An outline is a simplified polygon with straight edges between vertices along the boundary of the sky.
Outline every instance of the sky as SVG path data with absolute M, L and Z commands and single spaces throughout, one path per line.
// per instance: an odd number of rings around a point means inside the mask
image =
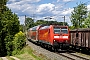
M 27 17 L 34 18 L 35 22 L 36 21 L 41 19 L 51 21 L 51 20 L 61 22 L 63 22 L 64 20 L 63 16 L 64 17 L 65 16 L 65 22 L 67 22 L 70 26 L 71 24 L 70 17 L 72 10 L 73 12 L 73 7 L 75 7 L 82 2 L 82 3 L 86 3 L 87 4 L 88 12 L 90 9 L 90 1 L 88 0 L 10 0 L 8 1 L 6 6 L 11 9 L 13 13 L 17 14 L 19 18 L 20 24 L 24 24 L 25 18 L 25 14 L 26 16 Z M 51 18 L 53 19 L 48 19 L 50 18 Z M 45 19 L 46 17 L 47 19 Z

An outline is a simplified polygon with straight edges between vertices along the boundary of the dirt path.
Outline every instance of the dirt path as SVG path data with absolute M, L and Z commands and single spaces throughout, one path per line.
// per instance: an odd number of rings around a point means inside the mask
M 16 60 L 21 60 L 17 58 L 18 57 L 10 56 L 12 58 Z M 3 60 L 9 60 L 5 57 L 1 57 L 2 59 Z
M 10 56 L 12 58 L 16 60 L 21 60 L 17 58 L 18 57 Z
M 3 60 L 9 60 L 5 57 L 1 57 L 2 59 Z

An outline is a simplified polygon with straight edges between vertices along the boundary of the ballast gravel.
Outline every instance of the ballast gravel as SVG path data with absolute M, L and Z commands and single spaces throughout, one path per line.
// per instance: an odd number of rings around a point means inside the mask
M 37 52 L 35 53 L 41 54 L 47 57 L 48 58 L 44 60 L 70 60 L 57 54 L 53 52 L 47 50 L 39 46 L 38 46 L 27 40 L 26 43 L 27 44 L 35 51 Z

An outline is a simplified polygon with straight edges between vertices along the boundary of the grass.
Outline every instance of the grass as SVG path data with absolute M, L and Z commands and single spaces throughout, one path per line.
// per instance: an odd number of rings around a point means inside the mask
M 36 59 L 27 53 L 25 53 L 23 54 L 15 56 L 21 60 L 36 60 Z
M 0 60 L 3 60 L 1 57 Z
M 39 54 L 38 52 L 32 50 L 30 46 L 25 46 L 21 51 L 20 50 L 18 55 L 12 55 L 21 60 L 52 60 L 50 59 L 49 59 L 45 56 L 43 54 Z M 5 57 L 9 60 L 14 60 L 16 59 L 9 57 L 11 56 L 7 56 Z M 2 58 L 0 58 L 0 60 L 2 60 Z
M 49 60 L 51 59 L 47 59 L 46 56 L 45 56 L 42 54 L 37 53 L 37 52 L 32 50 L 30 46 L 25 46 L 21 51 L 20 50 L 18 55 L 12 55 L 15 57 L 21 60 Z M 11 56 L 7 56 L 5 57 L 9 60 L 14 60 L 16 59 L 9 57 Z M 2 58 L 0 58 L 0 60 L 2 60 Z
M 14 55 L 21 60 L 50 60 L 48 59 L 44 56 L 42 55 L 44 54 L 39 54 L 35 51 L 32 50 L 30 46 L 26 46 L 19 52 L 22 54 L 18 55 Z

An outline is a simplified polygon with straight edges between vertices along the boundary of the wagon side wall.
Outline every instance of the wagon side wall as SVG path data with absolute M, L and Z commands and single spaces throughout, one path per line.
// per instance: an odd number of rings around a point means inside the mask
M 73 31 L 71 29 L 70 34 L 71 37 L 70 38 L 70 43 L 71 45 L 75 45 L 83 47 L 90 48 L 90 30 L 79 30 L 78 33 L 78 37 L 76 37 L 77 30 Z

